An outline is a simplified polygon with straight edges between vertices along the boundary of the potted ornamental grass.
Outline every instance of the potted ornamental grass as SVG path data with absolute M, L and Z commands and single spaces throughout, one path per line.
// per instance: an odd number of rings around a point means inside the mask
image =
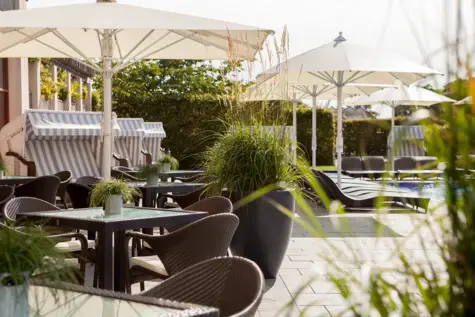
M 230 197 L 234 204 L 234 211 L 241 221 L 231 243 L 231 250 L 234 255 L 241 256 L 251 259 L 259 265 L 266 278 L 275 278 L 282 262 L 290 239 L 292 224 L 292 220 L 278 209 L 282 207 L 293 211 L 294 207 L 293 191 L 297 186 L 298 177 L 290 147 L 290 139 L 279 137 L 278 131 L 271 132 L 243 126 L 238 126 L 232 131 L 219 136 L 217 142 L 205 151 L 203 163 L 205 175 L 216 180 L 209 187 L 213 194 L 221 193 L 225 189 L 224 195 Z
M 91 207 L 104 206 L 105 214 L 108 215 L 121 214 L 123 202 L 133 201 L 134 197 L 140 196 L 140 191 L 136 188 L 130 187 L 125 181 L 114 179 L 109 180 L 103 180 L 95 184 L 91 192 L 90 203 Z
M 157 160 L 157 164 L 160 164 L 161 166 L 161 173 L 165 174 L 169 172 L 170 170 L 174 170 L 178 169 L 179 165 L 179 164 L 178 160 L 169 154 L 164 154 Z
M 162 165 L 158 163 L 151 163 L 153 164 L 148 164 L 144 165 L 139 168 L 138 176 L 143 179 L 147 179 L 146 180 L 147 185 L 157 185 L 159 181 L 160 175 L 162 171 Z
M 7 172 L 7 168 L 5 162 L 2 160 L 0 160 L 0 179 L 3 179 Z
M 22 227 L 21 230 L 0 222 L 0 316 L 5 316 L 26 317 L 30 316 L 30 310 L 28 297 L 29 291 L 28 292 L 29 281 L 31 278 L 49 283 L 49 284 L 62 281 L 76 282 L 76 273 L 73 267 L 67 264 L 65 254 L 58 251 L 55 247 L 56 241 L 49 238 L 41 231 L 39 227 L 33 226 Z

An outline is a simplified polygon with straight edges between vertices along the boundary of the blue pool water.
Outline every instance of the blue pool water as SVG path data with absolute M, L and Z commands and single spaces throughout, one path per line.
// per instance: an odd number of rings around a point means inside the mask
M 439 200 L 445 200 L 445 185 L 441 183 L 429 182 L 396 182 L 389 185 L 397 188 L 406 190 L 410 192 L 418 192 L 421 196 Z

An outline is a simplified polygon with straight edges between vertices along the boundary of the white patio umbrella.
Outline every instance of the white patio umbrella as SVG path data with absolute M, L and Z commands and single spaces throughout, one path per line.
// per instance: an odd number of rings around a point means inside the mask
M 437 71 L 407 60 L 394 54 L 380 50 L 347 42 L 341 33 L 334 41 L 306 52 L 290 59 L 264 72 L 258 79 L 258 83 L 283 83 L 309 85 L 329 83 L 337 87 L 338 114 L 337 119 L 337 175 L 338 185 L 341 185 L 341 160 L 343 149 L 342 126 L 342 100 L 343 88 L 350 83 L 357 84 L 381 84 L 392 85 L 396 79 L 405 84 L 410 84 L 427 76 L 441 73 Z
M 455 105 L 471 104 L 472 104 L 472 97 L 470 96 L 467 97 L 455 103 Z
M 408 86 L 400 85 L 396 87 L 381 89 L 367 96 L 360 97 L 346 102 L 349 105 L 372 105 L 381 104 L 386 105 L 392 108 L 391 131 L 392 131 L 395 125 L 395 108 L 402 105 L 406 105 L 423 106 L 427 107 L 435 104 L 447 102 L 452 103 L 456 101 L 426 89 L 414 85 Z M 393 131 L 391 135 L 390 149 L 391 153 L 394 149 L 395 137 Z M 391 164 L 393 170 L 394 168 L 394 155 L 387 155 L 391 157 Z
M 247 88 L 242 97 L 243 100 L 248 101 L 277 100 L 291 100 L 293 103 L 293 131 L 295 131 L 293 138 L 293 147 L 296 148 L 297 136 L 296 137 L 297 123 L 296 109 L 297 101 L 301 100 L 312 99 L 312 167 L 316 168 L 317 134 L 317 100 L 336 100 L 337 92 L 336 86 L 330 84 L 310 85 L 276 85 L 270 84 L 266 86 L 265 82 L 262 84 L 254 85 Z M 368 86 L 364 85 L 364 90 L 359 86 L 349 84 L 344 91 L 344 96 L 352 96 L 371 93 L 382 87 Z
M 221 21 L 135 6 L 119 4 L 112 0 L 96 0 L 99 2 L 0 12 L 0 57 L 33 57 L 74 58 L 102 73 L 104 81 L 104 126 L 103 137 L 104 145 L 103 172 L 105 180 L 110 178 L 112 136 L 111 127 L 112 75 L 137 61 L 145 59 L 185 59 L 202 60 L 253 59 L 267 37 L 273 31 Z

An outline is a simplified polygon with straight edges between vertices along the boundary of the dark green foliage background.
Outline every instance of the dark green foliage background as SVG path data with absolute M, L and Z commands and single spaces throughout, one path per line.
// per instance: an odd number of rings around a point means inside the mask
M 391 126 L 391 119 L 359 119 L 357 120 L 348 120 L 344 122 L 343 127 L 344 149 L 343 156 L 387 156 L 387 141 Z M 400 125 L 404 120 L 404 118 L 397 117 L 395 121 L 395 125 Z

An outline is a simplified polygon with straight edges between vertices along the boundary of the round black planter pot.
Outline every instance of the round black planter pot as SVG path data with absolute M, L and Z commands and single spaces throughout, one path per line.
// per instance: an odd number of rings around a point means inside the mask
M 287 191 L 274 191 L 234 211 L 239 218 L 240 222 L 236 232 L 231 243 L 231 250 L 233 255 L 245 257 L 255 262 L 261 269 L 265 277 L 269 279 L 276 277 L 285 255 L 290 239 L 292 228 L 292 220 L 272 205 L 268 199 L 272 200 L 293 212 L 294 204 L 292 195 Z M 232 198 L 233 204 L 250 193 L 232 193 Z

